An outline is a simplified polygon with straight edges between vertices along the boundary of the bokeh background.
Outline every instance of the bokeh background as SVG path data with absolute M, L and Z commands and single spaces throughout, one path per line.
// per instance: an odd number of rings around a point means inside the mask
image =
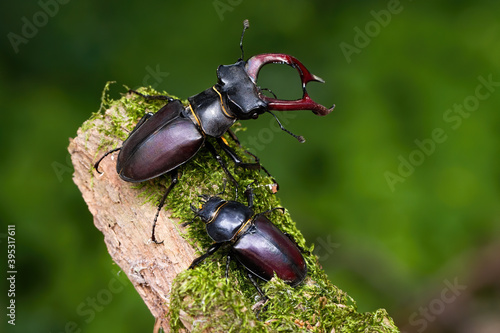
M 153 319 L 136 292 L 107 254 L 102 235 L 94 228 L 91 215 L 72 180 L 72 167 L 66 147 L 78 128 L 98 108 L 105 81 L 117 80 L 111 91 L 117 98 L 128 87 L 152 86 L 184 98 L 195 94 L 214 84 L 217 65 L 233 63 L 240 56 L 239 43 L 243 19 L 248 18 L 251 24 L 244 41 L 246 58 L 257 53 L 280 52 L 294 55 L 327 84 L 311 83 L 308 87 L 313 98 L 327 106 L 336 103 L 336 110 L 323 119 L 305 111 L 280 116 L 288 129 L 308 139 L 303 145 L 278 130 L 269 114 L 243 124 L 249 129 L 239 136 L 281 183 L 279 195 L 319 257 L 332 282 L 355 298 L 360 312 L 386 308 L 404 332 L 499 332 L 500 304 L 499 110 L 500 102 L 500 3 L 496 1 L 264 1 L 225 0 L 169 2 L 165 1 L 115 1 L 25 0 L 1 3 L 0 83 L 2 160 L 0 167 L 1 308 L 6 311 L 8 286 L 6 282 L 7 225 L 16 225 L 16 326 L 9 325 L 4 314 L 1 320 L 7 332 L 144 332 L 152 329 Z M 269 65 L 262 71 L 259 84 L 272 89 L 280 98 L 297 99 L 301 94 L 298 74 L 287 66 Z

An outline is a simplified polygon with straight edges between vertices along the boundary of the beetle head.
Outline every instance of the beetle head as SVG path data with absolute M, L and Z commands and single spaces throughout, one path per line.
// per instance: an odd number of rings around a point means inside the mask
M 243 120 L 248 119 L 256 118 L 261 114 L 267 111 L 267 102 L 262 99 L 258 90 L 254 83 L 248 75 L 245 69 L 245 62 L 240 60 L 233 65 L 222 65 L 218 67 L 217 72 L 218 81 L 222 94 L 225 99 L 224 101 L 236 118 Z
M 213 218 L 221 205 L 225 203 L 226 201 L 216 196 L 210 197 L 206 196 L 202 196 L 203 201 L 204 201 L 201 208 L 197 211 L 196 212 L 196 216 L 199 216 L 204 223 L 209 223 Z
M 247 62 L 240 60 L 234 64 L 230 65 L 220 65 L 217 70 L 218 81 L 226 103 L 231 111 L 237 118 L 242 120 L 256 118 L 261 114 L 267 111 L 273 111 L 310 110 L 317 115 L 324 116 L 330 113 L 335 107 L 327 108 L 320 104 L 313 101 L 306 90 L 306 84 L 311 81 L 324 82 L 321 78 L 309 72 L 305 66 L 298 60 L 292 56 L 284 54 L 262 54 L 251 57 Z M 295 100 L 282 100 L 265 96 L 256 84 L 258 73 L 263 66 L 270 63 L 277 63 L 286 64 L 296 69 L 299 73 L 302 84 L 303 95 L 301 99 Z
M 241 120 L 252 119 L 256 119 L 261 114 L 265 112 L 271 113 L 276 119 L 281 129 L 293 136 L 300 142 L 306 141 L 302 136 L 295 135 L 283 127 L 275 115 L 270 111 L 310 110 L 317 115 L 324 116 L 330 113 L 333 109 L 335 105 L 329 108 L 315 102 L 311 99 L 306 89 L 307 83 L 313 81 L 324 83 L 323 79 L 309 72 L 307 68 L 295 57 L 285 54 L 274 53 L 262 54 L 251 57 L 248 61 L 244 61 L 243 42 L 243 37 L 246 30 L 249 26 L 248 20 L 244 20 L 244 27 L 240 41 L 241 57 L 235 64 L 219 66 L 217 70 L 218 83 L 218 87 L 222 93 L 221 97 L 229 112 L 230 116 Z M 263 90 L 257 86 L 257 80 L 258 74 L 262 67 L 270 63 L 276 63 L 289 65 L 298 71 L 302 84 L 303 95 L 301 99 L 295 100 L 282 100 L 269 97 L 263 94 Z

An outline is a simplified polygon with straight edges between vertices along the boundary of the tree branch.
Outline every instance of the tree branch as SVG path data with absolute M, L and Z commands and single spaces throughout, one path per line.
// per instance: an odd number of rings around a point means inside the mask
M 197 196 L 202 193 L 213 195 L 221 190 L 224 174 L 208 153 L 201 152 L 181 169 L 182 177 L 167 199 L 166 208 L 159 216 L 155 235 L 165 243 L 159 245 L 151 242 L 151 226 L 156 208 L 154 204 L 161 196 L 169 180 L 163 177 L 137 185 L 120 180 L 116 172 L 116 155 L 107 156 L 100 164 L 101 176 L 92 169 L 93 164 L 106 150 L 119 147 L 142 114 L 157 111 L 164 101 L 147 102 L 137 96 L 127 95 L 118 100 L 109 100 L 106 87 L 103 96 L 104 113 L 96 113 L 78 131 L 77 137 L 70 140 L 69 150 L 75 170 L 73 178 L 94 217 L 94 224 L 102 232 L 110 255 L 126 274 L 164 331 L 200 332 L 227 331 L 231 329 L 240 332 L 272 332 L 278 329 L 294 331 L 329 332 L 398 332 L 392 321 L 383 308 L 372 313 L 357 314 L 355 302 L 342 291 L 330 283 L 313 254 L 305 254 L 309 272 L 305 282 L 295 289 L 276 279 L 260 284 L 270 301 L 257 319 L 254 308 L 259 304 L 255 289 L 238 266 L 233 263 L 227 283 L 225 279 L 225 253 L 217 253 L 194 270 L 185 270 L 195 258 L 211 244 L 200 220 L 184 229 L 179 225 L 194 218 L 189 204 L 199 201 Z M 279 201 L 266 185 L 273 181 L 257 171 L 236 169 L 227 161 L 228 167 L 242 188 L 254 181 L 258 183 L 255 208 L 257 212 L 280 206 Z M 302 247 L 310 250 L 287 213 L 272 212 L 272 220 L 278 227 L 292 235 Z M 150 89 L 144 93 L 159 94 Z M 226 195 L 230 196 L 235 192 L 227 191 Z

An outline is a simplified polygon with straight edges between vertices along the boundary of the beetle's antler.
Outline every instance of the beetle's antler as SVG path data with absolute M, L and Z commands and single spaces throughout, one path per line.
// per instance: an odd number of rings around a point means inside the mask
M 285 111 L 294 110 L 310 110 L 314 113 L 321 116 L 329 114 L 333 109 L 335 105 L 330 108 L 326 108 L 326 107 L 313 101 L 308 94 L 306 88 L 306 84 L 311 81 L 315 81 L 324 83 L 324 80 L 317 76 L 309 72 L 305 66 L 300 61 L 294 57 L 286 54 L 271 53 L 269 54 L 262 54 L 251 57 L 246 64 L 246 70 L 249 76 L 255 83 L 260 69 L 265 65 L 269 63 L 275 63 L 286 64 L 296 69 L 299 73 L 302 83 L 303 95 L 302 99 L 296 100 L 281 100 L 265 96 L 261 96 L 268 104 L 269 110 Z

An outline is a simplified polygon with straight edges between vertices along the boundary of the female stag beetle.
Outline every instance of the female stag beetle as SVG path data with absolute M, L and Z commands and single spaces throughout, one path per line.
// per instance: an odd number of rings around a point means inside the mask
M 188 269 L 192 269 L 225 244 L 230 248 L 227 256 L 226 275 L 227 279 L 230 260 L 232 256 L 247 270 L 247 274 L 251 281 L 263 298 L 267 298 L 257 284 L 253 277 L 256 276 L 265 281 L 271 280 L 275 275 L 292 286 L 296 286 L 304 280 L 307 274 L 307 265 L 301 253 L 302 251 L 292 239 L 277 228 L 265 215 L 270 212 L 277 209 L 283 210 L 283 208 L 275 208 L 265 212 L 254 215 L 253 209 L 253 191 L 249 186 L 246 191 L 248 206 L 236 201 L 226 201 L 216 196 L 211 197 L 203 196 L 204 203 L 200 209 L 195 211 L 195 218 L 199 217 L 205 224 L 207 233 L 215 243 L 209 247 L 205 254 L 195 259 Z M 195 219 L 183 224 L 184 225 L 192 223 Z
M 235 64 L 219 66 L 217 70 L 218 83 L 202 92 L 189 98 L 189 105 L 183 105 L 180 100 L 164 96 L 150 96 L 131 91 L 147 99 L 166 100 L 167 104 L 154 114 L 148 113 L 141 119 L 120 148 L 108 151 L 93 165 L 99 174 L 98 166 L 102 159 L 111 153 L 120 150 L 115 168 L 121 179 L 130 182 L 142 182 L 169 173 L 171 177 L 171 183 L 159 203 L 152 227 L 152 240 L 156 243 L 161 243 L 156 240 L 154 231 L 159 213 L 169 193 L 178 180 L 177 169 L 196 155 L 202 146 L 206 147 L 217 160 L 237 190 L 238 184 L 226 167 L 213 146 L 206 140 L 206 136 L 214 137 L 221 148 L 234 162 L 237 166 L 259 169 L 260 165 L 255 155 L 255 163 L 243 163 L 240 157 L 227 144 L 221 137 L 227 132 L 236 120 L 256 119 L 261 114 L 272 111 L 309 110 L 318 115 L 323 116 L 333 111 L 333 106 L 329 109 L 313 101 L 309 96 L 305 87 L 308 82 L 313 81 L 325 82 L 322 79 L 310 73 L 302 63 L 290 55 L 273 53 L 256 55 L 244 62 L 243 57 L 243 36 L 249 25 L 246 19 L 240 41 L 241 57 Z M 290 65 L 298 71 L 302 82 L 303 98 L 298 100 L 282 100 L 265 96 L 262 89 L 255 85 L 260 68 L 269 63 L 278 63 Z M 302 137 L 295 136 L 284 128 L 275 116 L 281 129 L 296 137 L 300 141 L 304 141 Z

